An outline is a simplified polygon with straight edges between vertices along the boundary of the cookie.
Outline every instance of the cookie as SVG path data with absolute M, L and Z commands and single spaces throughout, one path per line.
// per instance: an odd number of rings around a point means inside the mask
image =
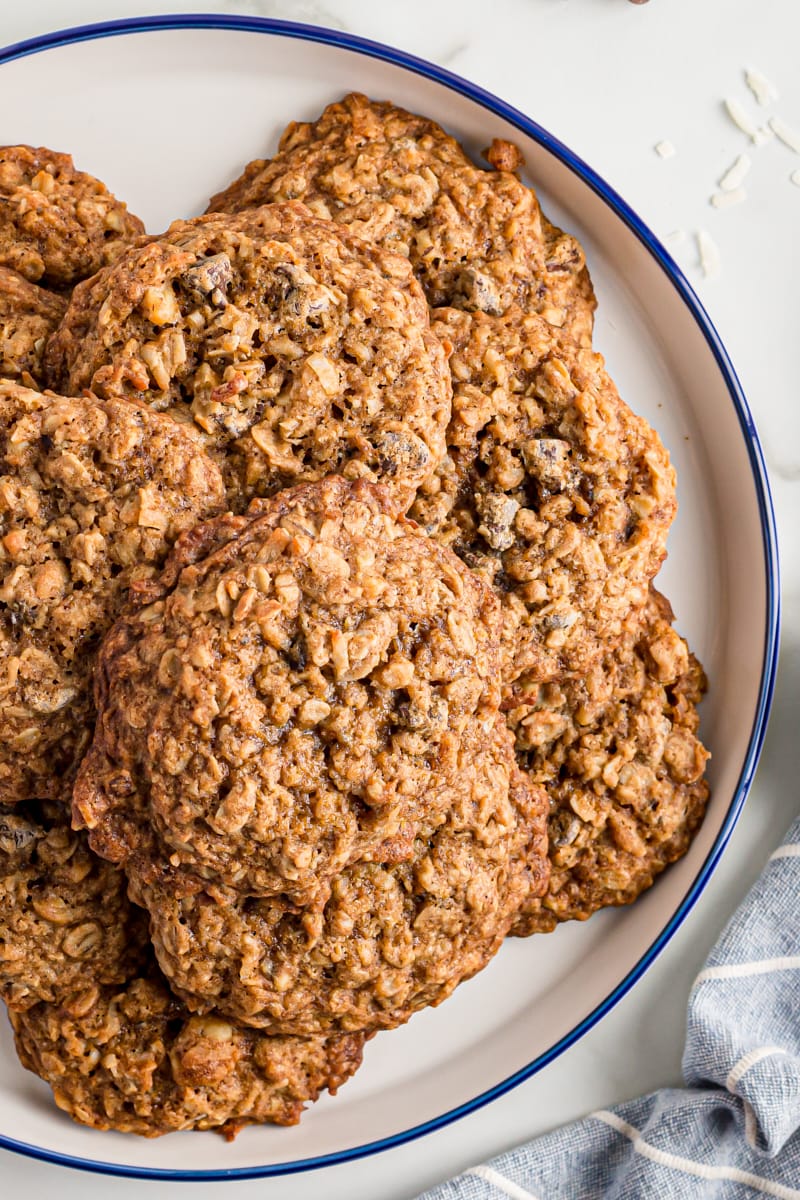
M 284 896 L 299 905 L 323 899 L 336 875 L 351 862 L 409 860 L 420 828 L 450 811 L 471 788 L 472 763 L 498 713 L 499 604 L 484 585 L 451 553 L 394 513 L 389 494 L 377 486 L 330 477 L 255 503 L 247 515 L 210 521 L 182 539 L 161 580 L 141 598 L 150 602 L 119 620 L 102 645 L 96 680 L 98 716 L 95 738 L 75 784 L 74 821 L 87 826 L 95 851 L 144 875 L 170 865 L 176 890 L 231 889 L 238 895 Z
M 95 1128 L 152 1137 L 181 1130 L 217 1130 L 231 1141 L 246 1124 L 295 1125 L 306 1106 L 326 1090 L 334 1094 L 361 1064 L 364 1037 L 354 1034 L 328 1038 L 271 1038 L 213 1016 L 190 1016 L 154 970 L 118 988 L 89 984 L 58 1005 L 41 1004 L 24 1012 L 10 1012 L 18 1055 L 23 1065 L 50 1084 L 57 1105 L 79 1123 Z
M 454 346 L 450 362 L 454 385 L 453 415 L 448 432 L 449 456 L 409 512 L 427 532 L 450 547 L 501 596 L 504 616 L 504 681 L 509 687 L 522 675 L 537 682 L 584 670 L 619 636 L 628 613 L 646 602 L 649 582 L 665 558 L 667 534 L 676 510 L 674 471 L 658 435 L 621 400 L 598 355 L 553 341 L 545 321 L 514 310 L 499 318 L 448 310 L 439 313 L 433 327 Z
M 95 650 L 131 590 L 155 574 L 179 533 L 224 507 L 221 475 L 193 438 L 168 418 L 122 400 L 72 399 L 37 393 L 9 382 L 0 382 L 0 803 L 11 803 L 28 798 L 68 798 L 76 765 L 91 736 L 93 718 L 90 680 Z
M 40 1002 L 57 1003 L 84 986 L 88 976 L 101 985 L 125 982 L 142 959 L 146 928 L 131 921 L 131 907 L 126 897 L 127 881 L 122 873 L 90 852 L 84 835 L 71 830 L 66 809 L 56 802 L 38 801 L 0 807 L 0 996 L 12 1010 L 23 1011 Z
M 470 785 L 442 820 L 422 823 L 408 857 L 394 862 L 374 857 L 343 868 L 333 881 L 325 906 L 300 907 L 279 896 L 214 898 L 207 893 L 178 897 L 168 877 L 143 883 L 131 872 L 132 893 L 150 910 L 153 939 L 159 962 L 172 986 L 194 1010 L 216 1009 L 243 1023 L 274 1033 L 306 1035 L 393 1028 L 424 1007 L 441 1003 L 463 981 L 482 969 L 499 948 L 516 912 L 546 888 L 546 793 L 529 785 L 514 766 L 513 742 L 501 718 L 478 753 L 463 748 L 458 762 Z
M 64 321 L 47 349 L 50 383 L 73 395 L 88 387 L 100 395 L 123 394 L 192 423 L 223 467 L 231 507 L 241 512 L 249 499 L 333 474 L 384 482 L 403 512 L 442 456 L 451 395 L 445 351 L 430 332 L 427 306 L 406 260 L 364 244 L 346 230 L 313 217 L 302 205 L 285 203 L 234 216 L 216 215 L 175 223 L 163 237 L 123 255 L 116 264 L 76 291 Z
M 0 378 L 10 379 L 34 388 L 43 382 L 43 354 L 45 343 L 63 318 L 67 305 L 66 299 L 31 283 L 16 272 L 0 266 Z
M 147 937 L 147 917 L 125 899 L 126 881 L 122 872 L 91 854 L 83 836 L 70 830 L 64 811 L 47 804 L 26 805 L 0 815 L 0 993 L 7 1002 L 21 1063 L 51 1084 L 57 1104 L 79 1122 L 98 1128 L 153 1136 L 179 1129 L 220 1129 L 228 1138 L 249 1123 L 296 1124 L 304 1107 L 325 1089 L 333 1091 L 359 1067 L 364 1039 L 358 1035 L 324 1038 L 271 1038 L 231 1024 L 215 1015 L 193 1017 L 168 989 L 157 968 Z
M 20 145 L 0 148 L 0 265 L 13 269 L 30 282 L 57 289 L 69 288 L 114 260 L 124 247 L 144 233 L 144 225 L 95 178 L 75 169 L 71 156 L 46 149 Z
M 585 919 L 602 907 L 632 903 L 666 866 L 686 853 L 703 817 L 709 793 L 704 771 L 709 754 L 698 738 L 698 704 L 707 685 L 702 667 L 672 626 L 673 615 L 668 602 L 653 589 L 644 614 L 630 621 L 621 642 L 582 678 L 539 686 L 518 697 L 519 703 L 506 714 L 516 740 L 518 763 L 530 780 L 546 789 L 550 797 L 549 832 L 551 875 L 548 893 L 525 903 L 512 932 L 520 936 L 552 930 L 561 920 Z
M 431 307 L 450 306 L 498 315 L 514 304 L 542 314 L 548 322 L 586 344 L 590 343 L 594 300 L 580 244 L 543 220 L 535 194 L 516 177 L 523 157 L 513 144 L 496 138 L 485 157 L 497 170 L 485 171 L 474 165 L 461 146 L 434 121 L 353 93 L 326 108 L 317 122 L 289 124 L 273 159 L 252 161 L 237 180 L 211 199 L 209 211 L 236 212 L 274 201 L 301 200 L 319 216 L 341 223 L 366 240 L 409 258 Z

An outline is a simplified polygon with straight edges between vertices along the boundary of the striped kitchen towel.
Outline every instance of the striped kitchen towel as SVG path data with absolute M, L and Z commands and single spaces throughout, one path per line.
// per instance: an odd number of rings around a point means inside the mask
M 693 985 L 688 1006 L 687 1038 L 683 1061 L 685 1088 L 666 1089 L 587 1117 L 526 1144 L 429 1191 L 421 1200 L 640 1200 L 749 1200 L 761 1196 L 800 1200 L 800 822 L 799 818 L 720 938 Z

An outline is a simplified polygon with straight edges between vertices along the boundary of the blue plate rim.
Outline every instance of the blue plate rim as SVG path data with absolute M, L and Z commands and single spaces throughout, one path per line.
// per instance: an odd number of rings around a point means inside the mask
M 0 1134 L 0 1147 L 35 1159 L 88 1172 L 122 1177 L 194 1182 L 260 1178 L 291 1174 L 338 1165 L 394 1148 L 444 1127 L 491 1102 L 540 1071 L 598 1023 L 634 986 L 688 916 L 709 880 L 729 840 L 744 805 L 762 749 L 775 686 L 780 635 L 780 576 L 775 515 L 763 451 L 741 383 L 714 324 L 678 265 L 635 211 L 588 164 L 532 119 L 483 88 L 438 65 L 385 44 L 325 27 L 269 18 L 215 14 L 179 14 L 129 18 L 75 26 L 9 45 L 0 51 L 0 64 L 66 45 L 120 35 L 179 29 L 211 29 L 268 34 L 330 45 L 384 61 L 445 85 L 504 119 L 547 149 L 594 191 L 619 216 L 666 273 L 694 317 L 709 346 L 728 389 L 745 440 L 758 499 L 766 573 L 766 621 L 763 664 L 758 700 L 744 763 L 727 815 L 713 846 L 683 900 L 651 946 L 606 998 L 552 1047 L 505 1080 L 444 1114 L 385 1138 L 316 1157 L 256 1167 L 196 1171 L 142 1167 L 91 1160 L 41 1148 Z

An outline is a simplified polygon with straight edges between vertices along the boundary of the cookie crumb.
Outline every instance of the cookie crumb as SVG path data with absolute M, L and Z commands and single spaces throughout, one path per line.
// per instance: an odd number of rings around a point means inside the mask
M 793 172 L 790 176 L 790 181 L 797 186 L 800 187 L 800 169 Z
M 676 155 L 676 150 L 672 142 L 668 140 L 662 140 L 657 143 L 654 148 L 656 153 L 663 159 L 668 159 Z
M 494 138 L 490 147 L 483 152 L 483 157 L 495 169 L 499 171 L 518 172 L 524 165 L 524 159 L 522 153 L 516 145 L 504 139 Z

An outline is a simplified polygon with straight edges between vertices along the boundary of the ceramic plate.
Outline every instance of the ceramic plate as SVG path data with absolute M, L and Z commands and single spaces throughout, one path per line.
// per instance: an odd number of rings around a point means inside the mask
M 678 469 L 680 509 L 658 585 L 672 599 L 679 627 L 706 665 L 712 687 L 703 708 L 703 738 L 714 754 L 710 772 L 713 794 L 708 816 L 686 859 L 669 870 L 636 905 L 532 939 L 508 942 L 493 963 L 437 1010 L 426 1010 L 401 1029 L 378 1037 L 367 1047 L 363 1069 L 334 1099 L 325 1096 L 294 1129 L 248 1128 L 229 1146 L 212 1134 L 176 1134 L 153 1141 L 83 1129 L 53 1108 L 47 1086 L 18 1067 L 5 1022 L 0 1035 L 0 1144 L 63 1164 L 122 1174 L 198 1178 L 267 1175 L 341 1162 L 418 1136 L 476 1108 L 547 1065 L 604 1015 L 645 970 L 695 903 L 722 853 L 745 798 L 759 751 L 772 690 L 778 627 L 778 585 L 773 518 L 762 458 L 750 414 L 730 363 L 706 314 L 670 257 L 624 202 L 585 165 L 531 120 L 457 76 L 394 50 L 322 29 L 247 18 L 181 17 L 139 20 L 78 29 L 11 48 L 0 56 L 0 143 L 22 142 L 70 151 L 79 166 L 101 177 L 156 232 L 174 218 L 194 214 L 252 158 L 269 154 L 288 120 L 314 118 L 326 103 L 354 89 L 433 116 L 477 155 L 496 135 L 517 141 L 548 216 L 583 242 L 599 299 L 596 340 L 624 397 L 660 431 Z

